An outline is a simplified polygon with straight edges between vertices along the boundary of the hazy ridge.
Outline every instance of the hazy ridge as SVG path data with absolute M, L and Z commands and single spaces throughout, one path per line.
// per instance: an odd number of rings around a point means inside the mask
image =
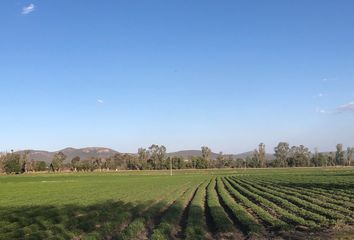
M 78 156 L 82 159 L 88 159 L 94 157 L 94 158 L 98 157 L 105 158 L 112 156 L 117 153 L 123 153 L 125 152 L 120 152 L 113 149 L 102 147 L 73 148 L 69 147 L 64 149 L 52 152 L 48 151 L 40 150 L 25 150 L 17 151 L 17 153 L 22 153 L 28 151 L 30 160 L 38 160 L 47 162 L 51 161 L 54 154 L 59 152 L 63 152 L 67 157 L 66 161 L 70 161 L 74 157 Z M 202 154 L 200 150 L 180 150 L 182 151 L 171 152 L 167 153 L 167 156 L 179 156 L 189 160 L 193 156 L 201 156 Z M 225 158 L 231 156 L 235 158 L 244 158 L 249 157 L 253 155 L 253 151 L 243 152 L 245 153 L 231 154 L 224 154 Z M 214 152 L 212 152 L 210 156 L 211 159 L 216 159 L 219 154 Z M 266 157 L 270 160 L 274 158 L 273 154 L 267 153 Z M 131 154 L 137 154 L 135 153 L 128 153 Z

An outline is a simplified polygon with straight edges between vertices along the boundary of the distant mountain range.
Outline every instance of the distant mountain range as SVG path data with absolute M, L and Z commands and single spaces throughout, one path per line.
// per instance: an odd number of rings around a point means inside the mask
M 29 153 L 29 159 L 44 161 L 50 163 L 55 153 L 62 152 L 67 156 L 67 163 L 74 157 L 78 156 L 82 159 L 88 159 L 92 157 L 97 157 L 106 158 L 112 156 L 117 153 L 120 153 L 117 151 L 109 148 L 99 147 L 88 147 L 86 148 L 82 148 L 78 149 L 74 148 L 66 148 L 59 151 L 52 152 L 40 150 L 30 150 L 17 151 L 17 153 L 22 153 L 28 151 Z M 192 156 L 202 156 L 201 150 L 183 150 L 181 151 L 167 153 L 167 156 L 178 156 L 182 157 L 186 159 L 191 159 Z M 245 158 L 253 155 L 253 151 L 248 151 L 250 152 L 246 152 L 238 154 L 225 154 L 225 157 L 232 156 L 236 159 L 237 158 Z M 219 154 L 212 152 L 210 158 L 215 160 Z M 266 154 L 266 158 L 271 161 L 275 157 L 271 154 Z
M 61 152 L 65 154 L 67 157 L 66 161 L 70 161 L 74 157 L 78 156 L 82 159 L 88 159 L 92 157 L 97 157 L 106 158 L 112 156 L 118 152 L 114 150 L 108 148 L 96 147 L 89 147 L 87 148 L 82 148 L 78 149 L 74 148 L 66 148 L 59 151 L 53 152 L 38 150 L 30 150 L 19 151 L 16 153 L 24 153 L 22 152 L 28 151 L 29 153 L 29 159 L 32 160 L 38 160 L 48 162 L 46 163 L 51 162 L 52 159 L 55 153 Z

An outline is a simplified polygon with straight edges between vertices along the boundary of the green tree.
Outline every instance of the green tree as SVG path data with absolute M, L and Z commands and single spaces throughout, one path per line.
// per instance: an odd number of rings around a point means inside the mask
M 320 162 L 319 166 L 327 166 L 328 162 L 327 164 L 327 159 L 324 154 L 320 153 L 319 154 L 318 158 L 319 160 L 319 164 Z
M 208 168 L 208 163 L 205 158 L 198 156 L 196 157 L 192 157 L 192 160 L 191 160 L 193 164 L 194 168 L 199 169 L 204 169 Z
M 172 160 L 173 168 L 176 169 L 184 169 L 186 168 L 186 164 L 185 160 L 181 157 L 175 156 L 171 158 Z
M 165 159 L 166 153 L 166 147 L 162 145 L 161 146 L 154 144 L 153 144 L 149 147 L 150 163 L 152 164 L 152 168 L 155 169 L 166 169 Z
M 51 170 L 54 171 L 61 171 L 63 164 L 66 159 L 67 158 L 65 154 L 61 152 L 57 152 L 59 153 L 54 154 L 51 165 Z
M 0 155 L 0 173 L 3 173 L 4 171 L 4 154 L 3 156 L 1 152 Z
M 107 170 L 113 169 L 112 164 L 112 159 L 111 157 L 107 157 L 103 163 L 103 168 Z
M 140 164 L 142 170 L 143 169 L 147 169 L 148 167 L 147 165 L 149 157 L 150 157 L 149 155 L 149 151 L 144 148 L 139 148 L 138 151 L 138 160 Z
M 258 151 L 257 148 L 254 152 L 254 156 L 255 160 L 253 161 L 257 162 L 254 164 L 258 167 L 264 168 L 266 165 L 266 156 L 265 145 L 264 143 L 260 143 L 258 147 Z
M 238 158 L 235 160 L 234 167 L 237 168 L 242 168 L 246 167 L 246 160 L 242 158 Z
M 34 161 L 34 171 L 45 171 L 46 169 L 46 162 L 42 161 Z
M 7 174 L 14 173 L 21 173 L 21 166 L 22 168 L 21 161 L 21 155 L 16 153 L 13 153 L 13 152 L 9 154 L 6 154 L 3 162 L 3 166 L 4 170 Z
M 127 168 L 127 164 L 126 159 L 124 154 L 120 153 L 116 153 L 112 158 L 111 168 L 116 170 L 116 171 L 120 169 L 120 170 L 125 169 Z
M 201 149 L 202 154 L 202 158 L 206 161 L 208 161 L 210 157 L 211 153 L 211 149 L 210 148 L 206 146 L 202 146 Z
M 288 165 L 292 167 L 301 167 L 310 166 L 311 153 L 309 150 L 309 149 L 302 145 L 298 146 L 293 146 L 290 150 L 290 154 L 288 158 Z
M 73 158 L 72 157 L 71 164 L 72 170 L 76 172 L 79 164 L 80 164 L 80 158 L 81 157 L 77 156 Z
M 346 165 L 349 166 L 350 166 L 353 159 L 354 148 L 348 147 L 347 149 L 346 160 L 347 158 Z
M 94 171 L 95 167 L 94 166 L 93 160 L 91 159 L 87 159 L 80 161 L 80 163 L 77 168 L 80 171 Z
M 102 168 L 102 164 L 103 166 L 102 159 L 100 157 L 96 157 L 96 159 L 95 157 L 93 161 L 94 167 L 95 169 L 99 169 L 101 172 Z
M 33 160 L 28 161 L 26 167 L 26 171 L 29 172 L 34 172 L 35 171 L 34 167 L 35 169 L 35 160 L 31 159 Z
M 274 163 L 273 163 L 275 167 L 287 167 L 287 159 L 289 155 L 289 144 L 285 142 L 280 142 L 277 147 L 274 148 L 274 154 L 275 158 Z
M 317 149 L 315 149 L 315 153 L 313 155 L 311 159 L 311 166 L 319 167 L 322 166 L 327 166 L 327 159 L 328 159 L 324 154 L 320 153 L 319 154 Z
M 25 151 L 21 154 L 20 161 L 21 169 L 21 173 L 25 173 L 26 172 L 31 168 L 31 164 L 28 160 L 29 151 Z
M 143 165 L 140 161 L 138 156 L 133 155 L 129 154 L 127 157 L 127 168 L 130 170 L 141 170 L 143 169 Z
M 335 166 L 335 154 L 333 152 L 329 152 L 331 153 L 327 154 L 327 165 L 330 166 Z
M 236 167 L 235 166 L 235 162 L 236 162 L 233 155 L 229 154 L 231 155 L 229 155 L 226 157 L 225 158 L 225 167 L 232 168 Z
M 335 160 L 335 164 L 338 165 L 345 165 L 345 152 L 343 150 L 343 145 L 341 144 L 337 144 L 336 149 Z
M 220 152 L 217 157 L 216 159 L 216 163 L 215 167 L 220 168 L 224 168 L 226 166 L 226 162 L 225 157 L 223 153 L 224 152 Z
M 256 168 L 260 167 L 260 163 L 256 155 L 254 153 L 253 156 L 247 156 L 246 159 L 246 167 L 251 168 Z

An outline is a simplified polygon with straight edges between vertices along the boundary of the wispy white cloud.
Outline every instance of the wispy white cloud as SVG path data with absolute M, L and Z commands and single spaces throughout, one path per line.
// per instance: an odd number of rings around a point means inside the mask
M 353 112 L 354 114 L 354 102 L 349 102 L 349 103 L 342 105 L 336 108 L 337 112 L 343 113 L 344 112 Z
M 97 102 L 101 104 L 103 104 L 105 102 L 101 99 L 97 99 Z
M 330 114 L 331 112 L 324 109 L 318 108 L 316 110 L 317 113 L 324 114 Z
M 313 96 L 315 98 L 320 98 L 325 97 L 328 95 L 323 93 L 319 93 Z
M 29 5 L 22 8 L 22 14 L 25 15 L 26 15 L 34 11 L 35 9 L 35 5 L 32 3 L 30 4 Z
M 336 76 L 332 76 L 334 77 L 325 77 L 320 80 L 324 83 L 335 82 L 339 80 L 340 79 Z

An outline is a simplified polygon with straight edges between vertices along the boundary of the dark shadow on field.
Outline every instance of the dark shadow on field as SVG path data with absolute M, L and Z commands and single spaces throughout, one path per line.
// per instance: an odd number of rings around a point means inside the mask
M 119 231 L 119 227 L 125 224 L 128 224 L 131 219 L 136 216 L 140 216 L 141 212 L 146 209 L 151 210 L 154 206 L 153 204 L 150 209 L 151 202 L 146 202 L 138 204 L 127 203 L 120 201 L 109 201 L 87 206 L 70 205 L 58 206 L 39 206 L 7 207 L 0 207 L 0 239 L 82 239 L 86 238 L 93 239 L 102 239 L 109 238 L 114 232 Z
M 197 219 L 190 216 L 189 213 L 191 209 L 180 205 L 172 205 L 166 210 L 166 202 L 145 202 L 137 204 L 129 203 L 121 201 L 108 201 L 86 206 L 73 205 L 53 206 L 32 206 L 10 207 L 0 207 L 0 240 L 17 239 L 126 239 L 136 239 L 142 236 L 150 239 L 157 230 L 156 237 L 161 234 L 169 239 L 184 238 L 188 235 L 192 239 L 211 239 L 205 224 L 206 219 L 202 217 Z M 203 208 L 193 206 L 193 210 L 198 213 L 197 216 L 206 216 Z M 144 220 L 142 229 L 138 223 L 142 219 Z M 185 212 L 179 220 L 179 212 Z M 178 237 L 179 231 L 184 233 Z M 174 218 L 178 218 L 177 222 Z
M 238 223 L 234 224 L 232 229 L 217 229 L 214 221 L 219 219 L 206 219 L 206 214 L 204 209 L 196 206 L 190 206 L 186 208 L 181 205 L 171 205 L 171 208 L 165 209 L 167 202 L 148 202 L 134 203 L 119 201 L 108 201 L 104 202 L 85 206 L 76 205 L 47 206 L 0 207 L 0 240 L 17 239 L 73 239 L 77 240 L 82 239 L 137 239 L 141 237 L 150 239 L 155 231 L 157 236 L 165 236 L 169 239 L 176 239 L 190 237 L 187 239 L 236 239 L 242 239 L 246 238 L 251 239 L 263 239 L 270 236 L 275 237 L 283 236 L 286 232 L 272 231 L 271 233 L 261 232 L 259 236 L 250 237 L 245 229 L 240 228 Z M 225 211 L 224 206 L 216 209 L 208 209 L 212 211 Z M 182 218 L 177 221 L 175 219 L 181 211 L 183 211 Z M 207 220 L 212 222 L 212 227 L 206 225 Z M 191 211 L 195 213 L 194 217 L 189 214 Z M 209 231 L 213 232 L 213 236 L 210 236 Z M 316 237 L 319 233 L 312 232 Z M 143 226 L 139 225 L 141 218 Z

